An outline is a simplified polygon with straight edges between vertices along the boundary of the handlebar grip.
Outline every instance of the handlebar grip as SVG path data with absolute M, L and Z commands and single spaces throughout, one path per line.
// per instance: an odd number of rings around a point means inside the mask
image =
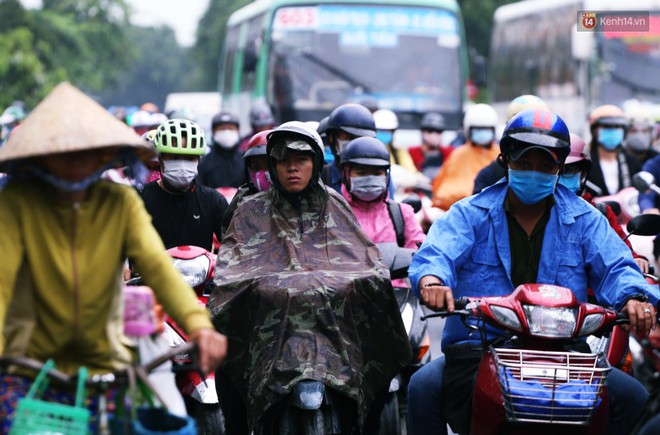
M 456 310 L 461 310 L 465 309 L 467 305 L 470 301 L 468 297 L 461 297 L 456 299 L 455 298 L 454 305 Z

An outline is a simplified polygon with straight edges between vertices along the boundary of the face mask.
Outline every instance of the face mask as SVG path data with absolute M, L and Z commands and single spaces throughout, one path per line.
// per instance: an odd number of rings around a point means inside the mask
M 223 148 L 226 149 L 232 148 L 238 142 L 239 138 L 239 133 L 234 130 L 222 130 L 215 133 L 213 137 L 215 142 Z
M 474 144 L 483 146 L 491 144 L 494 138 L 494 133 L 493 129 L 487 128 L 470 128 L 470 141 Z
M 351 141 L 349 140 L 341 140 L 337 139 L 336 155 L 340 155 L 343 148 L 344 147 Z
M 266 170 L 262 170 L 254 172 L 249 171 L 249 176 L 251 181 L 253 185 L 257 190 L 261 192 L 266 190 L 270 187 L 271 183 L 270 173 Z
M 559 184 L 561 184 L 576 194 L 580 191 L 581 184 L 581 180 L 580 173 L 571 174 L 561 175 L 559 179 Z
M 388 144 L 392 143 L 393 137 L 393 132 L 387 131 L 377 131 L 376 136 L 376 138 L 382 142 L 387 145 Z
M 197 168 L 198 162 L 194 161 L 180 160 L 173 160 L 169 161 L 163 161 L 163 178 L 173 187 L 180 190 L 184 190 L 188 188 L 197 174 Z
M 351 186 L 350 193 L 359 199 L 365 202 L 371 202 L 383 195 L 387 188 L 387 176 L 365 176 L 361 177 L 350 177 Z
M 645 152 L 651 147 L 652 143 L 652 137 L 651 133 L 641 132 L 637 132 L 633 133 L 629 133 L 626 138 L 626 146 L 632 150 L 636 152 Z
M 624 137 L 624 132 L 623 128 L 601 128 L 598 132 L 598 141 L 607 151 L 612 151 L 618 147 L 621 143 Z
M 536 204 L 553 193 L 558 180 L 558 175 L 554 174 L 548 174 L 535 171 L 516 170 L 508 169 L 509 179 L 509 186 L 520 201 L 527 205 Z
M 424 143 L 430 146 L 438 148 L 442 146 L 442 133 L 435 131 L 423 131 L 422 134 L 422 139 Z

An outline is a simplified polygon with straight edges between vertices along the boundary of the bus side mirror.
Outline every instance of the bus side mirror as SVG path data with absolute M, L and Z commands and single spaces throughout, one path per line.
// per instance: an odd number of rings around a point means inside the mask
M 594 33 L 589 31 L 579 32 L 577 30 L 577 24 L 573 24 L 571 32 L 571 45 L 572 57 L 577 60 L 587 61 L 591 58 L 594 48 Z

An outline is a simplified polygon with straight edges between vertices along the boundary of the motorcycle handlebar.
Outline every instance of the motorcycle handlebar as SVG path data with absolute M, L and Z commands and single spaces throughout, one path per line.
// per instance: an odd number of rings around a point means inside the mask
M 423 322 L 429 318 L 440 317 L 446 317 L 456 315 L 462 315 L 466 316 L 472 314 L 472 310 L 466 309 L 467 305 L 471 302 L 471 299 L 467 297 L 462 297 L 455 299 L 454 304 L 455 309 L 452 313 L 446 310 L 439 311 L 422 316 L 421 319 Z

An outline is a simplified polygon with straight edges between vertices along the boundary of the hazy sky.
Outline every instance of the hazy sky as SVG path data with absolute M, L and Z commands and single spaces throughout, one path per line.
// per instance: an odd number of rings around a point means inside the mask
M 175 30 L 177 39 L 179 43 L 185 46 L 189 46 L 194 43 L 197 24 L 199 20 L 206 10 L 210 0 L 127 0 L 127 2 L 133 9 L 132 20 L 133 24 L 143 26 L 161 25 L 164 24 L 170 26 Z M 27 7 L 37 7 L 41 5 L 41 0 L 19 0 Z

